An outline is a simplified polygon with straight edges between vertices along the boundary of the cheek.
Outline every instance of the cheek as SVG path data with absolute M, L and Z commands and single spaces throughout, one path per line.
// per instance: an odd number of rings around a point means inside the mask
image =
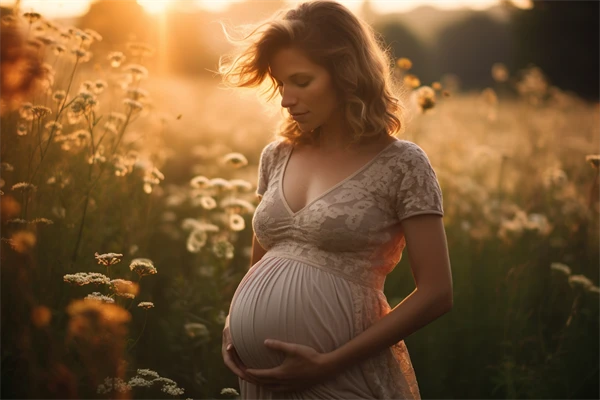
M 307 98 L 311 98 L 310 99 L 311 106 L 315 113 L 317 113 L 320 115 L 328 114 L 336 107 L 337 103 L 337 97 L 333 89 L 328 85 L 321 85 L 317 86 L 307 93 Z

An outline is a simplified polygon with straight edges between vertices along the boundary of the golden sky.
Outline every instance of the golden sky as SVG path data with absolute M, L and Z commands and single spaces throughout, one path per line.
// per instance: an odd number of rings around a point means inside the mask
M 380 13 L 400 11 L 407 11 L 421 5 L 431 5 L 439 8 L 450 9 L 466 6 L 476 9 L 484 9 L 497 3 L 499 0 L 371 0 L 374 10 Z M 27 11 L 31 8 L 49 18 L 75 16 L 85 13 L 89 6 L 91 0 L 21 0 L 22 11 Z M 230 3 L 240 0 L 188 0 L 190 7 L 198 7 L 216 11 L 224 10 Z M 163 11 L 169 4 L 170 0 L 137 0 L 147 11 L 157 13 Z M 337 0 L 354 11 L 358 10 L 363 0 Z M 7 6 L 14 4 L 14 0 L 0 0 L 0 5 Z M 525 7 L 532 0 L 516 0 L 515 2 L 520 3 Z M 301 0 L 287 0 L 292 4 L 301 2 Z

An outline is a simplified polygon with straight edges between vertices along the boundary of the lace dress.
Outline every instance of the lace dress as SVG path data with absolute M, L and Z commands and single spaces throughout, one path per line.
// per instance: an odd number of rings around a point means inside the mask
M 282 193 L 282 178 L 293 146 L 280 139 L 266 145 L 260 156 L 257 194 L 264 195 L 253 216 L 252 224 L 257 239 L 267 252 L 262 259 L 253 265 L 240 283 L 232 299 L 229 316 L 232 341 L 242 361 L 250 368 L 272 368 L 282 363 L 285 357 L 282 353 L 266 348 L 263 343 L 266 337 L 310 346 L 321 352 L 331 352 L 361 333 L 391 310 L 383 291 L 386 275 L 391 272 L 400 260 L 406 243 L 399 221 L 418 214 L 436 214 L 443 216 L 442 193 L 435 173 L 426 154 L 418 145 L 403 139 L 392 142 L 365 165 L 296 212 L 291 210 Z M 275 393 L 239 378 L 242 399 L 420 399 L 420 394 L 412 364 L 404 340 L 348 368 L 334 378 L 300 391 Z

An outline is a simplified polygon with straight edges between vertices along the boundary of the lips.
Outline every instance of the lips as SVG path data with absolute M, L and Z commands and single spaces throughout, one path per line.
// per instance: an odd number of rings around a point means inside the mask
M 292 117 L 295 121 L 300 122 L 301 122 L 307 118 L 308 112 L 305 113 L 291 114 Z
M 302 115 L 308 114 L 308 112 L 303 112 L 305 113 L 291 113 L 289 114 L 293 117 L 303 116 Z

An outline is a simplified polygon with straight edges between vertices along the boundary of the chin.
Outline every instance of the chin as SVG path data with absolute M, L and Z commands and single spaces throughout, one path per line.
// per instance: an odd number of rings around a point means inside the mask
M 310 132 L 314 130 L 314 129 L 315 128 L 308 124 L 305 124 L 297 123 L 297 125 L 300 131 L 305 132 Z

